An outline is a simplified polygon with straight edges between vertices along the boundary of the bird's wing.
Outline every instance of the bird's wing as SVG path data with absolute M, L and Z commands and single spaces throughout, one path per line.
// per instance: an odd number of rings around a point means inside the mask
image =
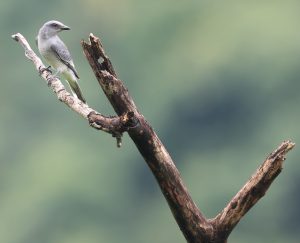
M 75 68 L 73 64 L 73 62 L 70 54 L 67 48 L 63 43 L 59 42 L 54 45 L 51 45 L 51 49 L 60 60 L 62 62 L 70 69 L 71 69 L 75 76 L 79 79 L 79 77 Z

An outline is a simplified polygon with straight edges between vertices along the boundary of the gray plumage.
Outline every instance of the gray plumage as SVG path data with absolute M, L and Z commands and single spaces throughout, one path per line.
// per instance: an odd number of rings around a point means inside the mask
M 45 23 L 40 29 L 37 38 L 37 43 L 39 51 L 41 54 L 52 67 L 58 71 L 55 75 L 60 74 L 66 79 L 69 84 L 74 96 L 86 103 L 79 86 L 77 81 L 79 77 L 74 65 L 71 55 L 63 41 L 59 38 L 57 34 L 63 30 L 69 30 L 70 28 L 62 23 L 61 22 L 52 20 Z

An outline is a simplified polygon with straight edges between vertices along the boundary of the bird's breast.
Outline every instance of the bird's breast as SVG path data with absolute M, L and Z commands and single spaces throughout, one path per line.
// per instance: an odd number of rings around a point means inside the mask
M 40 41 L 39 39 L 39 43 L 38 47 L 40 54 L 44 57 L 48 64 L 52 67 L 56 69 L 61 69 L 62 64 L 61 63 L 58 58 L 55 54 L 51 49 L 51 43 L 50 43 L 47 41 Z

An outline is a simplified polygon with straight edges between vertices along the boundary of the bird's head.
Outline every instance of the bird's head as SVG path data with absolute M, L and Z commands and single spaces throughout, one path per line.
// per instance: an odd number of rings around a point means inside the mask
M 62 23 L 58 21 L 54 20 L 53 20 L 46 22 L 41 28 L 39 32 L 40 33 L 48 38 L 54 36 L 60 32 L 64 30 L 70 30 L 70 28 Z

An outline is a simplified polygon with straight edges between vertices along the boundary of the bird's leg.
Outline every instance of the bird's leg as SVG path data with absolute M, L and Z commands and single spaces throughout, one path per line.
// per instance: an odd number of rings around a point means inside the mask
M 52 76 L 49 80 L 48 76 L 49 78 L 49 73 L 52 74 L 51 66 L 50 66 L 43 68 L 41 66 L 39 67 L 39 71 L 40 77 L 43 73 L 43 72 L 47 71 L 49 72 L 46 76 L 47 80 L 48 80 L 47 84 L 49 85 L 47 86 L 50 86 L 53 79 L 56 78 L 54 75 L 54 78 Z
M 59 79 L 58 75 L 62 72 L 59 71 L 56 71 L 53 75 L 51 71 L 52 76 L 49 80 L 47 77 L 48 83 L 48 85 L 49 87 L 54 79 Z
M 44 71 L 47 71 L 51 73 L 52 74 L 51 66 L 49 66 L 45 68 L 42 68 L 40 65 L 39 70 L 39 74 L 42 75 Z
M 49 72 L 46 76 L 46 77 L 48 81 L 48 86 L 50 86 L 52 81 L 53 80 L 60 77 L 57 76 L 61 73 L 60 72 L 58 69 L 53 75 L 52 69 L 51 71 L 51 66 L 46 67 L 44 68 L 40 66 L 39 68 L 39 72 L 40 76 L 44 73 L 43 72 L 47 71 Z M 52 77 L 48 79 L 49 73 L 52 74 Z

